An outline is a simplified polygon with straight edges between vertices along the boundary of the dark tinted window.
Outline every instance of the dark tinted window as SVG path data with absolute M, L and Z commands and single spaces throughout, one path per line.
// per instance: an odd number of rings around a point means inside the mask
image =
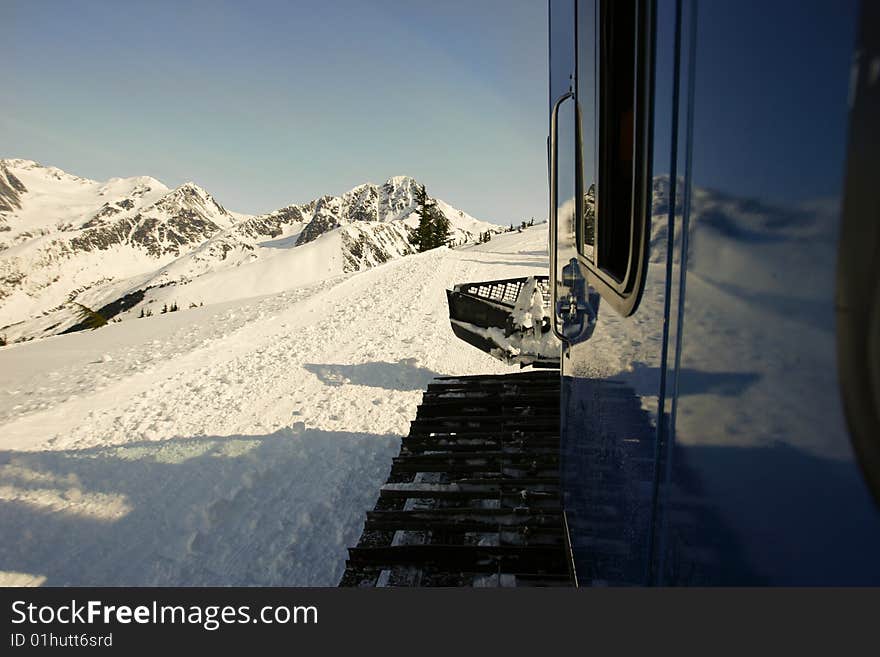
M 576 93 L 581 114 L 580 130 L 583 204 L 578 226 L 578 249 L 593 274 L 590 282 L 623 314 L 630 314 L 634 309 L 644 277 L 645 253 L 650 207 L 650 112 L 652 73 L 652 26 L 649 0 L 580 0 L 577 4 L 577 58 Z
M 629 263 L 632 235 L 634 142 L 635 78 L 635 2 L 605 0 L 600 3 L 601 25 L 600 53 L 600 171 L 602 175 L 599 199 L 599 215 L 602 219 L 598 225 L 598 265 L 618 281 L 625 280 Z

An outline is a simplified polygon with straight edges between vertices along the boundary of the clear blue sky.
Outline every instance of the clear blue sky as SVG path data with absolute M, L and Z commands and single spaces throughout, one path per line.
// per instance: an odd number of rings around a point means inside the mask
M 172 186 L 194 179 L 231 210 L 260 213 L 327 193 L 340 193 L 364 181 L 380 182 L 395 174 L 410 174 L 427 184 L 429 192 L 480 218 L 502 223 L 546 215 L 546 89 L 547 69 L 546 3 L 540 0 L 328 0 L 165 2 L 15 0 L 4 2 L 0 24 L 0 157 L 26 157 L 94 179 L 149 174 Z

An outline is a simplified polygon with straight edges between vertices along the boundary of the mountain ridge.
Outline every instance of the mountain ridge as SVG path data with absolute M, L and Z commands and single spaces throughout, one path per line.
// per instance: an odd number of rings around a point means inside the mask
M 341 250 L 339 259 L 332 258 L 339 273 L 348 273 L 416 252 L 409 240 L 409 229 L 416 225 L 414 194 L 420 183 L 408 175 L 393 176 L 381 184 L 363 183 L 337 196 L 326 194 L 300 204 L 292 204 L 258 216 L 229 212 L 207 191 L 191 180 L 171 189 L 150 175 L 95 181 L 26 159 L 0 159 L 0 331 L 11 341 L 61 333 L 75 325 L 64 306 L 75 300 L 95 309 L 109 305 L 119 312 L 119 300 L 150 288 L 187 283 L 200 276 L 277 256 L 280 243 L 287 249 L 304 246 L 335 230 L 340 233 L 332 248 Z M 450 240 L 456 243 L 475 241 L 480 233 L 502 228 L 475 218 L 437 199 L 451 225 Z M 291 270 L 291 284 L 295 286 L 299 278 L 312 279 L 312 273 Z

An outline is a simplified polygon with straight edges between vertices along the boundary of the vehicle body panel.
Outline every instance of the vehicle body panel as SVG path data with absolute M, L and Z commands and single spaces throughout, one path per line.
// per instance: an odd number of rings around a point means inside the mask
M 652 204 L 647 279 L 638 310 L 626 319 L 602 304 L 592 338 L 565 346 L 561 360 L 564 479 L 568 519 L 579 584 L 880 584 L 880 515 L 856 459 L 841 403 L 835 347 L 835 280 L 847 134 L 848 93 L 859 8 L 856 2 L 697 3 L 657 0 L 655 10 Z M 566 34 L 553 28 L 573 3 L 551 1 L 551 106 L 560 87 L 559 59 L 574 48 L 555 46 Z M 596 517 L 596 509 L 615 507 L 615 519 Z

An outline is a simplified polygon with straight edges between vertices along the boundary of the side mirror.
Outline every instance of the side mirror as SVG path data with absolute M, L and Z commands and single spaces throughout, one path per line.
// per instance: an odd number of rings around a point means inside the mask
M 600 296 L 597 292 L 588 286 L 577 260 L 573 258 L 562 270 L 562 287 L 569 291 L 567 296 L 556 301 L 556 314 L 562 321 L 562 330 L 563 338 L 570 344 L 586 341 L 592 336 L 598 316 Z

